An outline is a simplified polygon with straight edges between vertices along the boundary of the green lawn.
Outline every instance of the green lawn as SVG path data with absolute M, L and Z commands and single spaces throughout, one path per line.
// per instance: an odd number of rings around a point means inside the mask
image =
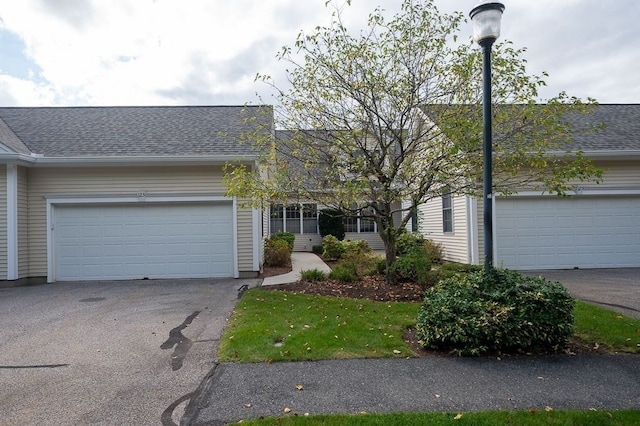
M 403 330 L 415 324 L 419 303 L 388 303 L 295 294 L 284 292 L 253 289 L 246 292 L 238 304 L 218 348 L 218 359 L 224 362 L 260 362 L 355 358 L 404 357 L 413 355 L 402 339 Z
M 595 306 L 578 300 L 574 311 L 575 325 L 574 334 L 582 340 L 592 345 L 598 345 L 614 352 L 635 353 L 640 353 L 640 319 L 631 318 L 610 310 Z
M 640 411 L 634 410 L 622 411 L 538 411 L 534 412 L 524 411 L 492 411 L 468 413 L 413 413 L 391 414 L 337 415 L 293 416 L 252 420 L 243 420 L 241 424 L 254 426 L 273 425 L 293 426 L 298 425 L 356 425 L 360 426 L 373 425 L 397 426 L 414 425 L 464 425 L 485 426 L 555 425 L 559 426 L 618 425 L 637 425 L 640 418 Z
M 414 355 L 401 338 L 405 328 L 415 325 L 419 303 L 391 303 L 296 294 L 278 291 L 267 291 L 259 288 L 249 290 L 239 302 L 219 345 L 218 357 L 221 362 L 263 362 L 353 358 L 408 357 Z M 627 317 L 611 311 L 578 301 L 575 310 L 575 335 L 590 345 L 602 347 L 615 352 L 640 353 L 640 320 Z

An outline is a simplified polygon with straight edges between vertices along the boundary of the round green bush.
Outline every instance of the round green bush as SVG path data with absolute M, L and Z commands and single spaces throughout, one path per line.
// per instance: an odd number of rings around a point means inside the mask
M 323 238 L 323 249 L 322 258 L 325 260 L 336 260 L 341 258 L 345 251 L 345 248 L 341 241 L 332 235 L 328 235 Z
M 486 277 L 483 271 L 457 275 L 443 280 L 437 285 L 426 291 L 424 301 L 419 311 L 416 328 L 418 340 L 423 347 L 451 352 L 458 355 L 478 355 L 500 353 L 543 353 L 556 352 L 566 347 L 573 330 L 573 313 L 574 301 L 566 289 L 558 282 L 551 282 L 541 277 L 529 277 L 512 270 L 494 269 Z

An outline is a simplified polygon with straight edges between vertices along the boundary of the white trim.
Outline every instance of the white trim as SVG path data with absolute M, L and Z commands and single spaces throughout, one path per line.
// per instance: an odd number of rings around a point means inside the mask
M 232 207 L 233 239 L 233 274 L 234 278 L 239 278 L 238 262 L 237 223 L 237 203 L 235 198 L 231 199 L 224 196 L 159 196 L 157 197 L 144 194 L 142 197 L 134 196 L 118 196 L 108 195 L 104 196 L 88 195 L 73 196 L 69 195 L 57 195 L 45 196 L 46 202 L 47 246 L 47 282 L 51 283 L 55 281 L 54 248 L 54 231 L 53 227 L 55 211 L 54 206 L 62 204 L 128 204 L 147 203 L 151 204 L 166 203 L 207 202 L 224 202 L 231 203 Z
M 253 270 L 256 271 L 260 271 L 260 245 L 262 242 L 262 228 L 261 224 L 262 216 L 262 210 L 253 207 L 252 212 L 252 234 Z
M 467 234 L 468 253 L 469 263 L 474 264 L 479 264 L 478 241 L 477 211 L 477 198 L 467 195 L 466 198 L 467 222 L 468 236 Z
M 6 207 L 7 221 L 7 280 L 14 280 L 18 279 L 18 180 L 17 165 L 13 164 L 7 164 L 6 169 L 6 189 L 7 203 Z
M 232 233 L 233 249 L 234 253 L 233 258 L 233 262 L 234 278 L 239 278 L 239 273 L 238 262 L 239 264 L 238 255 L 238 246 L 237 237 L 238 233 L 237 218 L 237 198 L 233 196 L 232 205 L 232 229 L 233 227 Z
M 492 214 L 492 243 L 493 251 L 492 255 L 493 261 L 494 266 L 499 267 L 501 266 L 497 264 L 498 259 L 497 254 L 498 252 L 497 223 L 496 200 L 497 198 L 495 191 L 491 194 Z
M 575 191 L 568 191 L 566 195 L 574 197 L 587 196 L 604 196 L 627 195 L 640 195 L 640 188 L 608 188 L 604 187 L 600 188 L 590 187 L 578 186 Z M 495 194 L 495 198 L 505 198 L 532 197 L 559 197 L 557 195 L 539 191 L 521 191 L 509 195 L 499 194 Z

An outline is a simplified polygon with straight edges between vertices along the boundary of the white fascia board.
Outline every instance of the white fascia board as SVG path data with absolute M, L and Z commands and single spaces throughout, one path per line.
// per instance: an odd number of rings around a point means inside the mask
M 598 188 L 594 186 L 590 187 L 577 185 L 576 191 L 567 191 L 566 195 L 571 197 L 590 196 L 635 196 L 640 195 L 640 187 L 608 187 L 610 188 L 604 187 Z M 521 191 L 507 195 L 495 193 L 493 198 L 509 199 L 507 198 L 542 197 L 563 198 L 555 194 L 551 194 L 546 191 Z
M 28 166 L 33 165 L 34 159 L 31 155 L 24 154 L 11 152 L 7 153 L 0 151 L 0 163 L 11 164 L 15 164 L 23 166 Z
M 636 159 L 640 159 L 640 150 L 579 150 L 579 151 L 552 151 L 548 154 L 559 157 L 566 155 L 568 152 L 570 157 L 574 157 L 579 152 L 581 152 L 584 157 L 594 159 L 629 160 Z
M 178 156 L 174 157 L 168 156 L 143 156 L 111 157 L 107 156 L 99 157 L 48 157 L 39 155 L 35 155 L 30 157 L 26 156 L 34 166 L 109 166 L 138 165 L 193 165 L 204 164 L 223 165 L 229 162 L 237 162 L 253 164 L 258 156 L 217 155 L 213 156 Z

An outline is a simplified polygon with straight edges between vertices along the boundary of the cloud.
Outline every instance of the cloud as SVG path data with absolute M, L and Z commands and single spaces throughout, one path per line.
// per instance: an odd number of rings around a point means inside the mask
M 311 31 L 316 25 L 327 26 L 333 9 L 325 7 L 325 0 L 236 0 L 232 1 L 191 0 L 184 2 L 173 0 L 0 0 L 0 73 L 5 101 L 24 105 L 29 102 L 53 102 L 64 105 L 118 105 L 240 103 L 255 100 L 254 92 L 268 93 L 265 86 L 252 82 L 256 73 L 272 75 L 279 85 L 287 82 L 283 64 L 276 61 L 274 57 L 283 45 L 293 46 L 300 30 Z M 581 96 L 593 96 L 613 103 L 618 99 L 639 102 L 637 69 L 640 65 L 639 41 L 635 21 L 640 14 L 640 3 L 635 0 L 617 0 L 614 8 L 610 3 L 591 0 L 505 0 L 506 8 L 503 20 L 503 38 L 513 40 L 515 47 L 528 47 L 526 55 L 531 73 L 549 72 L 544 97 L 552 96 L 562 90 Z M 357 33 L 377 3 L 389 16 L 399 12 L 399 0 L 353 1 L 344 14 L 346 25 Z M 468 0 L 435 0 L 441 12 L 462 11 L 466 17 L 475 3 Z M 471 34 L 471 23 L 464 23 L 459 30 L 462 41 Z

